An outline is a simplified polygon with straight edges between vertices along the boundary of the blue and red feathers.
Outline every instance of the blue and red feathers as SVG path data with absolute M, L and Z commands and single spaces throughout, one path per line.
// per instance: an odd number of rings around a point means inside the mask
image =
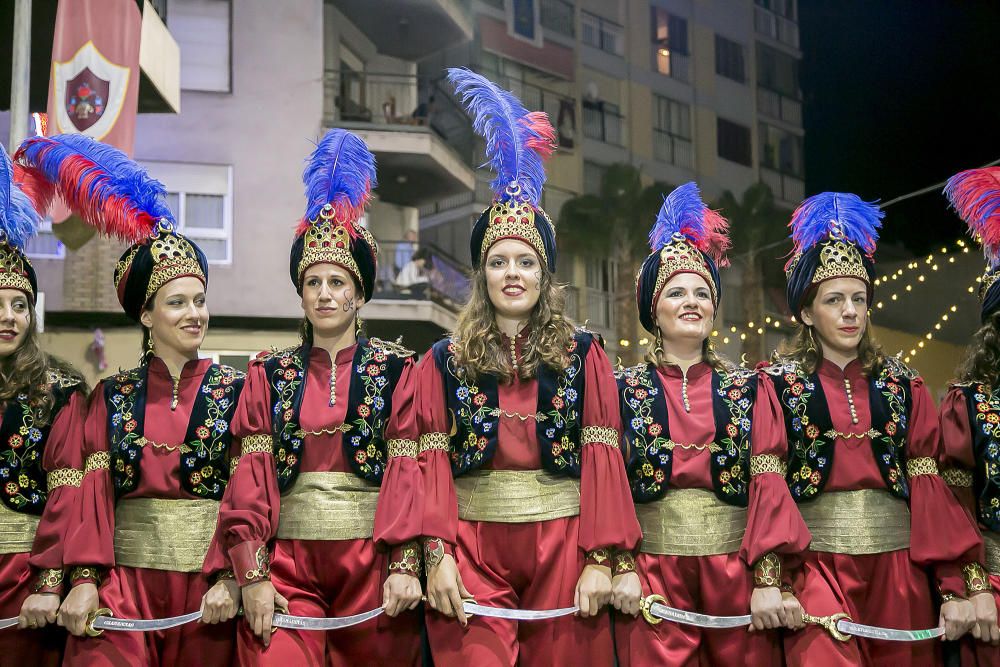
M 490 185 L 497 199 L 503 199 L 509 186 L 516 185 L 522 196 L 534 207 L 538 208 L 546 176 L 543 162 L 555 149 L 555 131 L 545 112 L 528 112 L 516 96 L 478 74 L 464 68 L 449 68 L 447 77 L 473 119 L 473 129 L 485 139 L 487 162 L 497 175 Z
M 300 236 L 305 233 L 311 221 L 316 219 L 323 207 L 329 204 L 334 208 L 336 220 L 345 224 L 352 239 L 357 235 L 354 225 L 371 199 L 371 191 L 377 185 L 375 159 L 363 140 L 349 131 L 336 128 L 327 132 L 308 159 L 303 175 L 307 205 L 306 212 L 295 233 Z
M 66 134 L 50 137 L 35 137 L 25 140 L 14 157 L 20 167 L 25 190 L 39 211 L 46 211 L 57 191 L 68 207 L 103 234 L 134 243 L 150 236 L 162 219 L 174 226 L 174 218 L 165 202 L 166 191 L 163 184 L 149 176 L 144 169 L 119 150 L 80 134 Z
M 803 201 L 795 211 L 789 225 L 792 231 L 793 257 L 807 251 L 819 243 L 835 238 L 844 240 L 857 245 L 865 256 L 870 258 L 875 252 L 878 236 L 885 214 L 876 204 L 866 202 L 856 195 L 849 193 L 825 192 L 810 197 Z
M 25 249 L 27 243 L 37 232 L 41 218 L 28 197 L 16 184 L 13 165 L 4 148 L 0 144 L 0 195 L 0 242 L 5 242 L 21 251 Z
M 1000 267 L 1000 166 L 995 166 L 964 171 L 953 176 L 947 181 L 944 192 L 958 214 L 968 226 L 970 232 L 981 244 L 991 270 Z
M 657 252 L 670 243 L 678 235 L 684 237 L 695 247 L 710 257 L 718 266 L 723 267 L 728 265 L 725 253 L 731 246 L 728 234 L 729 222 L 717 212 L 710 209 L 703 201 L 696 183 L 690 182 L 676 188 L 665 198 L 649 237 L 651 251 Z

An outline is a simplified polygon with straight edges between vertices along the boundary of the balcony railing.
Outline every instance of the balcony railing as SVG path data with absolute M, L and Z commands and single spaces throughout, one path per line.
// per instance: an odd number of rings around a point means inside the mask
M 773 170 L 762 166 L 760 169 L 760 180 L 770 187 L 776 199 L 782 200 L 786 202 L 797 203 L 804 199 L 804 181 L 800 178 Z
M 603 109 L 598 106 L 583 106 L 584 136 L 617 146 L 623 146 L 623 117 L 616 112 Z
M 379 245 L 379 258 L 374 297 L 378 299 L 395 300 L 430 300 L 456 313 L 468 299 L 470 288 L 468 275 L 469 267 L 462 264 L 433 245 L 404 241 L 381 241 Z M 429 263 L 425 258 L 423 267 L 407 266 L 418 252 L 428 254 Z
M 591 288 L 579 288 L 585 297 L 587 306 L 585 319 L 588 324 L 597 328 L 610 329 L 615 327 L 614 306 L 614 298 L 612 293 Z
M 799 49 L 799 29 L 796 23 L 759 6 L 754 6 L 755 28 L 756 32 L 795 49 Z
M 676 165 L 680 167 L 689 168 L 692 163 L 692 145 L 691 141 L 671 134 L 663 130 L 653 128 L 653 146 L 654 158 L 659 161 Z
M 758 112 L 765 116 L 776 119 L 798 126 L 802 126 L 802 105 L 800 101 L 775 91 L 764 88 L 758 86 L 757 100 L 758 100 Z
M 546 29 L 571 38 L 575 37 L 574 10 L 573 3 L 563 0 L 542 0 L 540 8 L 540 17 L 541 25 Z
M 487 182 L 477 179 L 474 190 L 461 193 L 432 202 L 419 208 L 419 217 L 425 217 L 466 206 L 477 202 L 484 205 L 492 201 L 494 194 Z
M 624 27 L 617 23 L 582 10 L 581 15 L 581 41 L 585 44 L 617 56 L 623 56 L 625 47 L 624 40 Z

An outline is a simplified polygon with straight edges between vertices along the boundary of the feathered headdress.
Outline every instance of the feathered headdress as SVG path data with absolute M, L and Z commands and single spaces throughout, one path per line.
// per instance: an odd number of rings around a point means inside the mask
M 25 292 L 34 302 L 37 286 L 35 273 L 24 252 L 28 242 L 37 232 L 40 221 L 40 217 L 29 199 L 14 181 L 14 167 L 4 148 L 0 144 L 0 207 L 0 289 L 16 289 Z
M 555 229 L 540 205 L 546 175 L 543 162 L 555 149 L 556 134 L 545 112 L 529 112 L 515 96 L 482 76 L 464 68 L 450 68 L 447 76 L 473 119 L 473 128 L 485 141 L 487 163 L 496 174 L 491 184 L 494 194 L 494 203 L 481 216 L 473 230 L 471 244 L 472 264 L 478 266 L 488 248 L 502 238 L 515 238 L 526 242 L 534 248 L 553 272 L 555 265 Z
M 690 182 L 675 189 L 665 198 L 649 237 L 652 252 L 642 264 L 636 279 L 636 297 L 642 325 L 652 333 L 656 333 L 655 308 L 661 291 L 670 278 L 678 273 L 689 272 L 701 276 L 711 289 L 713 302 L 717 307 L 721 296 L 721 284 L 718 269 L 729 265 L 724 253 L 730 248 L 728 221 L 717 212 L 710 209 L 703 201 L 696 183 Z
M 793 214 L 790 224 L 793 253 L 785 268 L 787 279 L 786 297 L 790 308 L 798 315 L 806 298 L 814 287 L 825 280 L 844 277 L 857 278 L 865 283 L 871 301 L 874 266 L 873 259 L 884 214 L 876 204 L 864 201 L 856 195 L 848 193 L 825 192 L 813 196 L 802 202 Z
M 370 300 L 373 292 L 377 257 L 377 244 L 367 229 L 356 224 L 370 200 L 372 188 L 376 186 L 376 169 L 374 157 L 362 139 L 347 130 L 336 128 L 328 131 L 309 158 L 303 174 L 307 204 L 306 212 L 297 228 L 290 259 L 291 280 L 301 294 L 302 275 L 312 265 L 323 262 L 341 265 L 353 274 L 363 289 L 366 300 Z
M 981 303 L 981 319 L 984 323 L 990 315 L 1000 309 L 1000 239 L 1000 167 L 995 166 L 959 172 L 947 181 L 944 192 L 953 207 L 968 226 L 970 234 L 981 244 L 987 264 L 980 286 L 979 295 Z

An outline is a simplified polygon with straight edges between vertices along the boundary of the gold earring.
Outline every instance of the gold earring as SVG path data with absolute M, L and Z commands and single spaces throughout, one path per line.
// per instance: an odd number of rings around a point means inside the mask
M 154 342 L 150 331 L 147 340 L 147 348 L 146 352 L 147 356 L 155 356 L 155 351 Z
M 656 345 L 654 349 L 654 354 L 658 357 L 663 354 L 662 339 L 662 333 L 659 328 L 657 328 L 656 341 Z
M 356 338 L 360 338 L 362 335 L 363 321 L 360 315 L 356 315 L 355 322 Z
M 813 335 L 813 330 L 812 326 L 807 325 L 806 329 L 808 337 L 808 343 L 807 352 L 811 353 L 815 353 L 817 350 L 817 345 Z

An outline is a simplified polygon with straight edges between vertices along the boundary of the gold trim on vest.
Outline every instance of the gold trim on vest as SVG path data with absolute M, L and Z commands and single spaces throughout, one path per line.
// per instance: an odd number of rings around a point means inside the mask
M 115 511 L 115 527 L 114 544 L 116 565 L 180 572 L 199 572 L 215 531 L 220 502 L 214 500 L 200 499 L 126 498 L 118 501 Z
M 640 552 L 664 555 L 703 556 L 734 553 L 738 551 L 746 528 L 747 510 L 721 501 L 711 489 L 669 489 L 661 499 L 647 503 L 636 503 L 636 509 L 643 536 Z
M 280 539 L 315 540 L 335 540 L 370 539 L 373 534 L 375 512 L 378 500 L 379 486 L 351 473 L 341 472 L 301 472 L 288 493 L 282 497 L 276 537 Z
M 477 470 L 453 479 L 458 500 L 458 513 L 461 520 L 506 523 L 529 523 L 580 515 L 580 481 L 568 477 L 556 476 L 542 470 L 517 471 L 513 470 Z
M 893 496 L 885 489 L 865 489 L 852 491 L 826 491 L 813 500 L 799 505 L 800 512 L 812 535 L 812 541 L 809 548 L 813 551 L 859 555 L 890 552 L 910 547 L 910 512 L 905 501 Z

